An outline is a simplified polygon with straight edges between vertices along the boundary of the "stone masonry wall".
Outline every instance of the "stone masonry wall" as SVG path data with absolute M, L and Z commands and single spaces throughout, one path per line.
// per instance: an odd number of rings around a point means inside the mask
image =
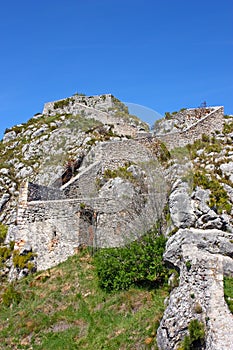
M 105 95 L 89 96 L 83 96 L 75 95 L 70 98 L 69 97 L 70 102 L 69 105 L 63 107 L 62 110 L 67 112 L 65 113 L 79 114 L 80 112 L 80 103 L 83 107 L 87 106 L 88 107 L 100 109 L 105 110 L 107 110 L 112 107 L 112 95 L 110 94 L 103 94 Z M 57 102 L 65 101 L 68 99 L 63 99 L 53 102 L 49 102 L 44 104 L 43 114 L 48 115 L 53 115 L 55 111 L 60 110 L 58 107 L 58 109 L 54 109 L 54 103 Z
M 39 270 L 45 269 L 55 265 L 73 255 L 78 247 L 83 244 L 103 247 L 108 246 L 119 246 L 132 239 L 131 234 L 136 236 L 142 222 L 139 212 L 135 210 L 137 204 L 145 212 L 142 216 L 149 216 L 152 220 L 156 220 L 152 205 L 145 206 L 145 198 L 133 192 L 124 193 L 118 199 L 113 193 L 109 197 L 97 194 L 96 183 L 97 174 L 102 174 L 106 168 L 114 169 L 128 162 L 143 163 L 153 158 L 151 152 L 145 147 L 134 140 L 126 140 L 101 143 L 92 149 L 84 161 L 79 174 L 59 189 L 48 188 L 47 195 L 45 187 L 27 183 L 22 186 L 20 194 L 17 219 L 18 231 L 14 241 L 30 242 L 32 249 L 37 255 L 37 266 Z M 133 184 L 129 184 L 127 188 L 133 188 Z
M 105 169 L 115 169 L 120 166 L 124 166 L 126 162 L 138 163 L 147 161 L 152 158 L 151 152 L 145 147 L 134 140 L 124 140 L 120 141 L 105 142 L 98 145 L 92 149 L 83 162 L 84 171 L 76 176 L 68 183 L 61 187 L 67 198 L 76 198 L 81 196 L 94 195 L 96 194 L 96 178 L 98 173 L 103 173 Z
M 71 98 L 57 101 L 53 102 L 49 102 L 44 105 L 43 114 L 48 115 L 65 114 L 82 115 L 89 119 L 92 118 L 99 121 L 104 124 L 113 125 L 113 130 L 116 134 L 121 135 L 128 135 L 134 138 L 141 127 L 136 125 L 138 124 L 132 121 L 130 124 L 129 120 L 126 120 L 122 117 L 116 117 L 111 110 L 113 106 L 112 95 L 108 94 L 107 95 L 97 96 L 72 96 Z M 67 105 L 62 106 L 59 108 L 54 108 L 55 104 L 64 101 L 70 101 Z
M 61 199 L 65 199 L 65 196 L 63 192 L 58 189 L 57 188 L 44 186 L 32 183 L 29 182 L 28 187 L 28 196 L 27 200 L 29 201 L 38 200 L 45 200 L 43 201 L 50 200 Z
M 133 204 L 134 198 L 127 198 L 115 200 L 115 198 L 91 198 L 87 198 L 46 201 L 22 202 L 18 208 L 18 232 L 15 238 L 16 242 L 29 242 L 33 250 L 37 255 L 37 266 L 38 270 L 46 269 L 66 260 L 68 256 L 72 256 L 80 245 L 85 245 L 105 247 L 122 245 L 130 239 L 129 224 L 131 220 L 131 227 L 134 227 L 133 211 L 129 212 Z M 93 220 L 85 213 L 92 212 L 94 216 Z M 135 227 L 137 227 L 136 218 L 135 216 Z
M 215 130 L 222 131 L 223 124 L 224 108 L 222 107 L 215 107 L 214 111 L 209 114 L 195 123 L 185 130 L 178 132 L 156 135 L 162 142 L 166 143 L 167 147 L 170 149 L 177 147 L 182 147 L 190 143 L 193 143 L 195 140 L 200 139 L 201 135 L 204 134 L 211 135 Z

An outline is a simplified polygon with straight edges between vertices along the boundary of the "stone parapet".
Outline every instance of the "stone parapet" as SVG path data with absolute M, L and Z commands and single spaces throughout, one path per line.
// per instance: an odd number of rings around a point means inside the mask
M 217 130 L 217 131 L 221 132 L 223 127 L 224 118 L 224 109 L 221 105 L 220 107 L 214 107 L 214 110 L 209 113 L 184 130 L 171 133 L 163 134 L 157 134 L 156 137 L 166 144 L 169 149 L 186 146 L 188 144 L 192 144 L 196 140 L 201 138 L 202 134 L 205 134 L 211 136 L 211 134 Z

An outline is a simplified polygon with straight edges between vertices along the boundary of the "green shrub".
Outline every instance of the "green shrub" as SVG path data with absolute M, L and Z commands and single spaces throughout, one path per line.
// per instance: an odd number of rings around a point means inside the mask
M 163 260 L 163 254 L 165 247 L 166 239 L 163 235 L 158 236 L 156 230 L 148 233 L 138 240 L 131 243 L 127 246 L 122 248 L 105 248 L 98 251 L 94 257 L 94 261 L 99 282 L 100 287 L 108 291 L 127 289 L 132 285 L 158 286 L 159 284 L 163 283 L 167 276 L 167 270 L 164 265 Z
M 13 284 L 10 284 L 9 286 L 4 292 L 2 296 L 2 301 L 4 305 L 8 307 L 13 304 L 14 304 L 18 305 L 21 300 L 21 294 L 14 288 Z
M 16 131 L 15 132 L 17 135 L 22 132 L 23 128 L 23 124 L 21 125 L 16 125 L 11 128 L 12 131 Z
M 233 122 L 229 122 L 231 123 L 224 123 L 223 128 L 223 132 L 224 134 L 228 134 L 232 132 L 233 132 Z
M 30 252 L 25 255 L 21 255 L 19 251 L 17 250 L 16 249 L 13 253 L 13 263 L 14 267 L 22 269 L 24 268 L 28 268 L 30 270 L 32 269 L 34 265 L 29 261 L 33 261 L 32 260 L 35 255 L 34 253 Z
M 229 203 L 229 199 L 227 193 L 223 187 L 219 182 L 219 181 L 212 176 L 211 178 L 207 177 L 205 172 L 203 171 L 198 171 L 194 173 L 194 187 L 199 186 L 204 188 L 205 189 L 210 189 L 211 192 L 210 197 L 209 206 L 217 211 L 218 214 L 220 214 L 225 210 L 229 215 L 231 212 L 232 205 Z
M 54 102 L 54 106 L 53 104 L 54 109 L 63 108 L 66 106 L 67 106 L 74 100 L 71 98 L 66 98 L 68 99 L 64 99 L 59 101 Z
M 225 300 L 232 314 L 233 314 L 233 277 L 224 277 L 224 294 Z
M 128 180 L 132 182 L 135 180 L 133 175 L 132 172 L 131 172 L 127 170 L 130 165 L 130 163 L 128 163 L 124 165 L 126 166 L 121 167 L 117 167 L 119 168 L 113 170 L 109 169 L 107 169 L 105 170 L 103 175 L 104 179 L 109 180 L 107 179 L 112 179 L 118 177 Z
M 162 163 L 168 161 L 171 157 L 171 155 L 169 151 L 164 143 L 160 142 L 158 152 L 157 158 L 158 156 L 158 158 Z
M 190 261 L 186 261 L 186 267 L 189 272 L 192 266 L 191 262 Z
M 204 153 L 209 153 L 214 152 L 218 153 L 222 150 L 222 146 L 220 141 L 213 137 L 211 138 L 207 135 L 206 134 L 202 134 L 202 138 L 197 140 L 192 144 L 188 144 L 187 147 L 188 151 L 189 149 L 190 157 L 193 159 L 197 157 L 197 150 L 203 149 L 204 151 Z
M 12 253 L 10 248 L 3 246 L 1 246 L 0 249 L 0 266 L 1 268 L 2 264 L 4 264 L 5 261 L 10 258 L 11 254 Z
M 114 105 L 114 107 L 116 107 L 118 111 L 122 112 L 128 115 L 129 114 L 128 107 L 118 99 L 112 95 L 112 97 L 111 95 L 112 101 Z
M 210 140 L 209 136 L 206 134 L 202 134 L 202 141 L 205 142 L 209 142 Z
M 205 344 L 205 335 L 204 324 L 196 319 L 193 320 L 192 319 L 188 327 L 189 332 L 189 336 L 187 336 L 185 337 L 181 348 L 179 349 L 186 350 L 197 350 L 202 348 Z
M 213 143 L 211 144 L 210 144 L 205 147 L 205 151 L 208 153 L 214 152 L 216 153 L 220 153 L 222 148 L 222 145 L 219 143 Z
M 82 97 L 86 96 L 86 94 L 77 92 L 72 95 L 74 96 L 84 96 Z
M 0 244 L 4 243 L 5 239 L 7 234 L 8 228 L 7 226 L 1 223 L 0 224 Z
M 169 112 L 165 112 L 165 119 L 171 119 L 172 117 L 171 113 Z

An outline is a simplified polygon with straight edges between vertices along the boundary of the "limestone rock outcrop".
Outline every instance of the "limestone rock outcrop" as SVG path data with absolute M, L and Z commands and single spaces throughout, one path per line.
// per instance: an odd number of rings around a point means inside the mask
M 233 235 L 219 230 L 204 230 L 191 228 L 193 229 L 181 229 L 173 236 L 168 240 L 166 250 L 164 257 L 165 261 L 176 268 L 180 272 L 179 285 L 171 293 L 168 306 L 165 312 L 158 331 L 157 338 L 159 349 L 164 350 L 178 349 L 184 337 L 187 333 L 188 325 L 192 319 L 197 319 L 205 324 L 206 336 L 206 344 L 205 349 L 212 350 L 233 349 L 233 337 L 232 333 L 233 321 L 233 316 L 230 312 L 224 299 L 223 284 L 223 275 L 232 275 L 233 271 Z

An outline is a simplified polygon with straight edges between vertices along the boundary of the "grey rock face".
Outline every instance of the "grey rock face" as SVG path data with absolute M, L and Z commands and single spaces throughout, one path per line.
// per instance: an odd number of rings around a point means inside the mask
M 4 175 L 8 175 L 9 173 L 9 169 L 3 168 L 1 169 L 0 170 L 0 174 Z
M 192 196 L 192 197 L 196 202 L 195 208 L 199 210 L 201 214 L 207 213 L 210 209 L 208 205 L 207 206 L 207 201 L 209 201 L 210 190 L 205 190 L 199 187 L 197 187 L 195 191 Z
M 169 304 L 165 312 L 158 331 L 157 337 L 158 345 L 160 350 L 168 350 L 177 349 L 181 344 L 182 340 L 187 333 L 187 329 L 189 324 L 192 319 L 197 319 L 205 324 L 206 344 L 205 349 L 212 350 L 233 349 L 233 336 L 231 330 L 233 326 L 233 317 L 228 308 L 224 300 L 223 289 L 223 275 L 232 271 L 233 265 L 232 255 L 233 249 L 233 245 L 232 241 L 233 235 L 217 230 L 180 229 L 177 233 L 168 240 L 164 259 L 177 268 L 180 272 L 179 286 L 173 290 L 170 296 Z
M 10 195 L 8 193 L 4 193 L 6 194 L 3 194 L 0 200 L 0 210 L 1 212 L 4 206 L 8 201 L 10 199 Z
M 111 179 L 101 188 L 100 194 L 99 192 L 100 197 L 109 197 L 123 199 L 131 198 L 134 196 L 135 192 L 133 185 L 131 183 L 127 182 L 122 179 L 118 177 L 119 178 Z
M 178 181 L 175 186 L 175 188 L 172 192 L 169 199 L 169 205 L 171 217 L 173 223 L 176 227 L 181 228 L 190 227 L 194 225 L 195 219 L 195 215 L 192 206 L 190 196 L 188 193 L 189 188 L 188 187 L 187 183 L 182 182 Z
M 16 133 L 15 131 L 11 131 L 6 133 L 5 134 L 3 140 L 4 143 L 10 142 L 9 141 L 14 139 L 16 137 Z
M 231 160 L 231 162 L 223 164 L 220 165 L 220 168 L 223 173 L 224 174 L 228 176 L 229 176 L 231 181 L 233 180 L 233 163 Z

